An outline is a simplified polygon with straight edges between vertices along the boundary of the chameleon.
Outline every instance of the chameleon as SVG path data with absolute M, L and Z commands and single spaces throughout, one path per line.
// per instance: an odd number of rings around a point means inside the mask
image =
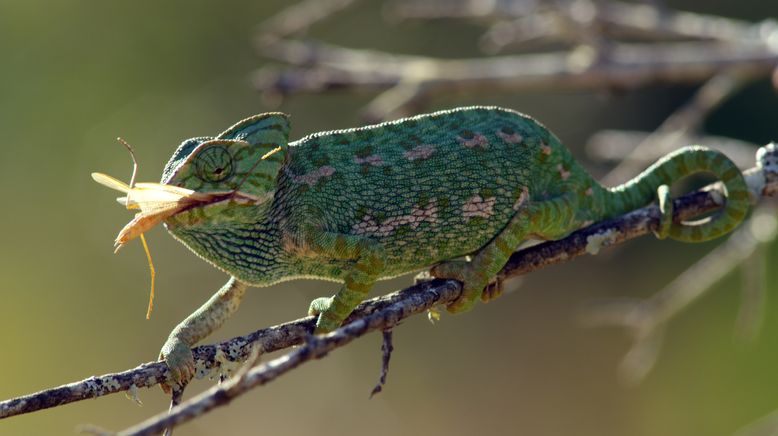
M 527 239 L 555 240 L 588 225 L 658 201 L 662 215 L 655 232 L 658 237 L 688 242 L 703 242 L 727 234 L 741 222 L 749 209 L 747 186 L 740 171 L 724 154 L 701 146 L 688 146 L 666 155 L 635 178 L 617 187 L 605 188 L 586 171 L 554 134 L 533 118 L 510 109 L 476 106 L 446 110 L 363 127 L 316 133 L 289 143 L 290 116 L 279 112 L 264 113 L 244 119 L 217 136 L 187 139 L 176 149 L 163 171 L 161 183 L 137 188 L 160 193 L 167 200 L 125 201 L 128 206 L 139 203 L 142 210 L 125 228 L 116 243 L 121 245 L 159 222 L 178 240 L 206 261 L 231 276 L 227 283 L 172 331 L 160 353 L 176 383 L 185 384 L 195 373 L 191 347 L 223 324 L 237 309 L 248 286 L 263 287 L 298 278 L 320 278 L 342 283 L 334 295 L 313 300 L 308 313 L 317 316 L 315 334 L 336 330 L 368 293 L 375 281 L 429 268 L 432 277 L 458 280 L 463 284 L 460 298 L 446 306 L 450 313 L 468 312 L 479 299 L 487 301 L 499 295 L 502 288 L 493 280 L 515 250 Z M 711 172 L 726 187 L 725 205 L 714 215 L 693 223 L 675 222 L 668 187 L 681 178 L 700 172 Z

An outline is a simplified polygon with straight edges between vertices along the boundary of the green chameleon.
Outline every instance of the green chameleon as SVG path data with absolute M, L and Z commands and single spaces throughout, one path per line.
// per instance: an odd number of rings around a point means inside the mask
M 314 277 L 343 283 L 333 296 L 313 300 L 308 313 L 318 316 L 315 333 L 335 330 L 366 296 L 375 281 L 430 267 L 432 277 L 456 279 L 463 283 L 462 296 L 446 308 L 453 313 L 469 311 L 480 296 L 485 301 L 501 293 L 493 279 L 524 239 L 558 239 L 595 221 L 610 218 L 659 200 L 663 215 L 656 235 L 689 242 L 701 242 L 726 234 L 740 223 L 749 209 L 747 188 L 741 172 L 724 154 L 699 146 L 686 147 L 666 156 L 631 181 L 615 188 L 604 188 L 588 174 L 550 131 L 527 115 L 496 107 L 468 107 L 432 113 L 366 127 L 317 133 L 288 144 L 289 123 L 287 114 L 265 113 L 242 120 L 215 138 L 203 137 L 186 140 L 177 149 L 163 171 L 161 183 L 191 190 L 194 198 L 164 216 L 164 223 L 172 235 L 201 257 L 232 277 L 213 297 L 172 331 L 161 352 L 177 382 L 185 383 L 195 374 L 191 347 L 220 326 L 237 309 L 247 286 L 267 286 L 287 280 Z M 694 224 L 674 223 L 667 185 L 696 172 L 712 172 L 727 187 L 726 206 L 712 218 Z

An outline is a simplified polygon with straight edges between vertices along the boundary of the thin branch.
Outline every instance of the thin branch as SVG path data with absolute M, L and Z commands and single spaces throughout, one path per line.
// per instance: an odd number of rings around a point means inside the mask
M 648 233 L 656 226 L 660 216 L 658 208 L 652 205 L 575 232 L 564 239 L 546 242 L 514 253 L 497 278 L 502 280 L 528 273 L 548 265 L 564 262 L 587 253 L 594 254 L 600 247 L 620 243 Z M 96 377 L 29 395 L 0 402 L 0 419 L 8 417 L 140 387 L 151 387 L 170 377 L 164 362 L 144 363 L 133 370 Z M 382 297 L 372 299 L 361 304 L 347 321 L 348 325 L 337 332 L 335 343 L 340 343 L 343 332 L 350 332 L 390 328 L 400 319 L 452 301 L 458 297 L 461 290 L 457 281 L 432 280 Z M 199 346 L 194 349 L 198 379 L 233 369 L 248 358 L 254 346 L 268 353 L 303 343 L 313 330 L 314 318 L 309 317 L 263 329 L 213 345 Z M 778 151 L 773 143 L 759 150 L 757 166 L 745 172 L 754 200 L 778 194 Z M 686 220 L 721 206 L 722 196 L 711 189 L 704 189 L 674 200 L 676 221 Z M 256 376 L 252 380 L 270 381 L 279 375 L 278 371 L 291 369 L 280 365 L 288 360 L 288 355 L 251 370 Z M 359 328 L 347 326 L 373 315 L 370 321 L 362 321 Z M 309 359 L 318 357 L 309 347 Z M 187 407 L 187 402 L 174 409 Z M 261 373 L 255 373 L 259 368 L 263 368 Z M 401 318 L 395 318 L 399 310 Z
M 370 398 L 379 393 L 382 392 L 383 388 L 386 384 L 391 356 L 394 349 L 393 342 L 393 334 L 392 330 L 384 330 L 382 333 L 382 365 L 378 383 L 374 387 L 370 394 Z

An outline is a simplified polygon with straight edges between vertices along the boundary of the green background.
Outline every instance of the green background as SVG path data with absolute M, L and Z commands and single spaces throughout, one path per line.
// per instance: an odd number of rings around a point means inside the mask
M 196 257 L 158 228 L 147 234 L 158 273 L 156 308 L 151 320 L 145 320 L 149 272 L 139 243 L 112 256 L 112 238 L 132 216 L 113 201 L 114 194 L 92 182 L 89 173 L 97 170 L 128 180 L 130 159 L 113 138 L 120 135 L 134 145 L 140 164 L 139 181 L 157 181 L 165 162 L 181 139 L 217 133 L 243 117 L 271 109 L 250 86 L 250 73 L 265 62 L 251 47 L 260 22 L 288 2 L 186 2 L 0 1 L 0 400 L 96 375 L 127 369 L 155 358 L 169 331 L 211 295 L 227 278 Z M 380 336 L 372 334 L 183 427 L 177 434 L 337 434 L 726 435 L 778 407 L 778 326 L 775 273 L 771 276 L 766 321 L 756 343 L 735 341 L 734 328 L 742 279 L 734 273 L 671 323 L 657 366 L 642 385 L 632 389 L 619 384 L 616 368 L 630 340 L 618 329 L 583 329 L 577 321 L 583 304 L 597 297 L 650 296 L 717 244 L 690 245 L 644 238 L 598 255 L 542 270 L 508 286 L 511 293 L 495 303 L 432 325 L 422 315 L 404 323 L 395 333 L 395 350 L 386 390 L 371 401 L 366 400 L 380 372 Z M 617 93 L 577 92 L 509 95 L 505 92 L 450 96 L 433 100 L 430 110 L 470 104 L 498 104 L 530 113 L 552 128 L 597 175 L 604 171 L 586 162 L 582 146 L 587 136 L 601 128 L 653 129 L 694 91 L 694 87 L 660 86 Z M 386 24 L 376 1 L 367 1 L 312 29 L 311 36 L 347 46 L 450 57 L 475 56 L 480 26 L 458 22 Z M 89 423 L 118 431 L 168 407 L 160 389 L 141 390 L 142 408 L 118 394 L 0 421 L 0 434 L 70 434 L 77 425 Z M 309 300 L 333 292 L 332 283 L 298 281 L 249 292 L 238 314 L 210 339 L 226 338 L 304 315 Z M 762 144 L 778 136 L 778 99 L 767 80 L 751 84 L 713 114 L 705 129 Z M 293 140 L 318 130 L 349 127 L 359 123 L 358 111 L 373 95 L 341 93 L 292 97 L 279 107 L 293 116 Z M 775 2 L 752 0 L 674 3 L 670 6 L 753 20 L 777 15 Z M 409 277 L 381 284 L 374 294 L 409 285 Z M 188 395 L 212 385 L 210 381 L 197 381 Z M 777 256 L 772 246 L 769 261 L 773 270 Z

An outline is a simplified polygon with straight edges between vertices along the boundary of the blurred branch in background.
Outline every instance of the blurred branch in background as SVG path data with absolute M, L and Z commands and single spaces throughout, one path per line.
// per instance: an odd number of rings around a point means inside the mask
M 326 1 L 318 13 L 299 14 L 306 17 L 287 27 L 276 25 L 280 18 L 272 18 L 262 26 L 257 46 L 262 55 L 289 65 L 264 67 L 256 72 L 254 84 L 268 98 L 277 99 L 288 95 L 336 90 L 370 90 L 382 92 L 363 110 L 364 119 L 371 122 L 407 115 L 422 108 L 430 97 L 441 93 L 487 91 L 535 92 L 551 89 L 590 89 L 599 90 L 634 88 L 653 83 L 701 83 L 721 73 L 728 73 L 743 81 L 769 76 L 778 62 L 778 24 L 769 19 L 757 24 L 721 17 L 673 11 L 655 6 L 583 0 L 546 2 L 518 1 L 487 2 L 465 1 L 427 1 L 390 3 L 386 10 L 388 15 L 399 20 L 452 18 L 477 21 L 488 26 L 479 46 L 491 53 L 510 48 L 536 48 L 541 42 L 555 49 L 560 45 L 568 46 L 568 50 L 462 59 L 445 59 L 395 54 L 374 50 L 358 50 L 300 38 L 303 31 L 349 2 Z M 306 10 L 315 8 L 315 2 L 306 1 Z

